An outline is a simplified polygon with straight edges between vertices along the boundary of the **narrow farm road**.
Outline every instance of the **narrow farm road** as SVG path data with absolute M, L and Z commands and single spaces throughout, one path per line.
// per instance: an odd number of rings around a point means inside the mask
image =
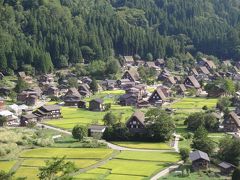
M 174 152 L 174 150 L 164 150 L 148 149 L 141 149 L 129 148 L 116 145 L 109 142 L 103 141 L 104 140 L 100 141 L 103 142 L 107 144 L 109 148 L 116 150 L 123 151 L 133 151 L 148 152 Z
M 71 132 L 58 128 L 57 128 L 43 124 L 39 123 L 37 125 L 38 127 L 42 127 L 53 130 L 58 131 L 58 132 L 70 135 L 73 134 Z
M 173 135 L 174 135 L 173 148 L 172 150 L 161 150 L 143 149 L 138 149 L 122 147 L 111 143 L 103 140 L 100 140 L 108 145 L 107 146 L 115 151 L 111 156 L 107 158 L 102 160 L 95 164 L 86 168 L 81 169 L 77 172 L 72 175 L 75 175 L 80 174 L 99 167 L 105 164 L 112 159 L 118 154 L 122 151 L 129 151 L 148 152 L 179 152 L 179 146 L 178 148 L 179 143 L 180 135 L 174 133 Z M 162 177 L 173 171 L 179 167 L 183 162 L 181 161 L 176 164 L 169 167 L 161 171 L 151 178 L 151 180 L 157 180 Z M 66 134 L 71 135 L 71 132 L 58 128 L 50 126 L 44 124 L 38 123 L 37 126 L 41 127 L 43 126 L 44 128 L 51 129 L 57 131 L 61 133 L 65 133 Z
M 174 133 L 173 135 L 175 138 L 174 137 L 173 147 L 176 152 L 179 152 L 179 141 L 181 136 L 177 134 Z
M 165 176 L 171 172 L 175 170 L 182 164 L 183 164 L 183 161 L 182 161 L 178 162 L 178 163 L 167 168 L 161 171 L 151 178 L 150 180 L 157 180 L 162 177 Z
M 123 151 L 133 151 L 150 152 L 174 152 L 176 151 L 177 153 L 178 145 L 179 138 L 176 138 L 180 136 L 175 135 L 175 141 L 173 142 L 174 144 L 174 149 L 172 150 L 160 150 L 144 149 L 138 149 L 130 148 L 119 146 L 103 140 L 100 142 L 102 142 L 106 143 L 108 147 L 114 150 Z M 66 134 L 71 135 L 71 131 L 70 133 L 69 131 L 54 127 L 39 123 L 38 122 L 37 126 L 41 127 L 43 126 L 44 128 L 51 129 L 57 131 L 61 133 L 65 133 Z
M 75 173 L 74 173 L 70 175 L 75 176 L 79 174 L 84 173 L 90 170 L 95 169 L 105 164 L 109 161 L 113 159 L 115 157 L 121 152 L 119 151 L 114 151 L 110 156 L 104 159 L 103 159 L 95 164 L 92 165 L 85 168 L 81 169 Z

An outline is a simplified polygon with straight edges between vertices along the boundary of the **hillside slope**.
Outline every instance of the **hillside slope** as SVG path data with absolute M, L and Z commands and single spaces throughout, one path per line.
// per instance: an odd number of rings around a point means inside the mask
M 187 52 L 193 54 L 199 51 L 221 57 L 238 58 L 240 54 L 239 25 L 239 0 L 147 0 L 51 0 L 0 0 L 0 70 L 16 70 L 20 69 L 27 64 L 35 67 L 38 72 L 49 72 L 55 67 L 59 68 L 67 66 L 70 63 L 76 63 L 81 62 L 83 58 L 88 61 L 99 59 L 106 61 L 111 56 L 120 55 L 138 54 L 145 58 L 147 53 L 152 53 L 154 58 L 163 57 L 176 57 Z

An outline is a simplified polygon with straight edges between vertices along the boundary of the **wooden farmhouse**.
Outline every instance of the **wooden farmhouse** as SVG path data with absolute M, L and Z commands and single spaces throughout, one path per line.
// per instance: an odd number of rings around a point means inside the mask
M 137 73 L 137 69 L 133 68 L 132 68 L 129 70 L 125 71 L 125 72 L 122 77 L 122 79 L 128 79 L 132 82 L 135 82 L 140 80 L 140 77 L 138 71 Z
M 133 66 L 134 65 L 134 61 L 133 56 L 125 56 L 123 57 L 124 61 L 124 66 Z
M 137 94 L 127 93 L 128 94 L 121 95 L 119 98 L 119 104 L 123 106 L 136 106 L 136 103 L 137 105 L 139 99 Z
M 198 69 L 198 74 L 205 75 L 209 75 L 210 73 L 210 71 L 204 66 L 200 66 Z
M 87 107 L 86 108 L 87 102 L 83 100 L 80 100 L 78 103 L 78 108 L 86 109 Z
M 224 128 L 225 133 L 226 132 L 238 132 L 240 128 L 240 120 L 238 116 L 235 112 L 230 112 L 225 118 L 222 124 Z
M 185 96 L 187 90 L 184 84 L 180 84 L 176 86 L 176 94 L 180 96 Z
M 59 89 L 57 87 L 53 86 L 51 86 L 47 87 L 47 88 L 44 92 L 45 95 L 52 96 L 57 96 L 58 97 L 60 93 Z
M 192 75 L 196 77 L 200 76 L 199 75 L 198 70 L 197 72 L 196 68 L 192 68 L 189 72 L 189 74 L 188 72 L 189 76 L 193 76 Z
M 38 123 L 36 122 L 40 119 L 37 118 L 39 117 L 33 114 L 25 114 L 27 115 L 22 115 L 20 118 L 20 126 L 26 126 L 30 123 Z
M 19 124 L 18 121 L 18 117 L 16 116 L 11 112 L 7 110 L 3 110 L 1 111 L 0 112 L 0 117 L 5 117 L 7 120 L 7 122 L 3 124 L 0 124 L 0 126 L 3 126 L 4 124 L 9 126 L 13 126 Z
M 105 107 L 104 106 L 103 100 L 98 98 L 99 99 L 94 99 L 89 102 L 89 110 L 92 111 L 104 111 Z
M 101 139 L 102 136 L 106 129 L 106 126 L 98 125 L 91 125 L 88 129 L 88 136 L 90 137 L 94 137 L 96 139 Z
M 158 80 L 163 81 L 168 77 L 171 76 L 170 70 L 169 72 L 165 67 L 162 72 L 160 74 L 159 73 Z
M 83 84 L 89 84 L 87 85 L 91 84 L 92 80 L 90 77 L 86 76 L 84 77 L 82 77 L 81 80 Z
M 163 85 L 168 86 L 166 87 L 171 87 L 175 85 L 176 83 L 175 78 L 173 76 L 169 76 L 167 77 L 166 77 L 163 83 Z
M 46 74 L 39 77 L 39 82 L 41 83 L 52 84 L 54 81 L 54 75 L 52 74 Z
M 145 117 L 144 113 L 138 110 L 134 112 L 134 113 L 129 119 L 126 123 L 126 127 L 128 128 L 130 132 L 134 134 L 137 133 L 145 133 L 146 131 L 145 121 Z
M 149 61 L 145 63 L 145 66 L 149 68 L 156 69 L 154 70 L 158 71 L 161 69 L 159 67 L 155 65 L 155 62 Z
M 40 118 L 41 119 L 57 119 L 62 118 L 60 107 L 57 105 L 46 105 L 42 106 L 32 113 L 34 114 Z
M 145 65 L 145 61 L 141 60 L 137 60 L 136 62 L 135 60 L 135 66 L 140 67 L 144 66 Z
M 163 59 L 158 59 L 155 61 L 155 65 L 161 68 L 163 68 L 165 65 L 165 60 Z
M 200 64 L 206 67 L 210 72 L 216 69 L 216 66 L 214 62 L 205 58 L 201 58 L 203 59 L 200 61 Z
M 117 84 L 120 89 L 126 90 L 130 88 L 135 86 L 136 84 L 136 83 L 131 81 L 128 79 L 120 79 L 122 80 L 117 80 Z
M 166 101 L 166 97 L 164 93 L 161 88 L 157 88 L 152 94 L 149 98 L 148 100 L 150 104 L 156 105 L 160 105 L 164 103 Z
M 191 162 L 192 160 L 192 166 L 194 170 L 204 170 L 208 169 L 210 162 L 210 160 L 208 154 L 204 152 L 198 150 L 196 151 L 195 151 L 189 154 L 191 155 L 189 155 Z
M 184 84 L 186 88 L 191 88 L 200 89 L 201 87 L 201 86 L 197 80 L 194 76 L 189 76 L 185 79 Z
M 70 88 L 63 98 L 65 105 L 66 106 L 77 106 L 80 100 L 81 100 L 81 96 L 77 89 L 75 88 Z
M 88 84 L 84 83 L 85 84 L 81 84 L 78 88 L 78 90 L 81 96 L 87 97 L 91 96 L 92 93 L 91 92 L 90 88 Z
M 218 164 L 219 168 L 220 168 L 221 174 L 226 175 L 231 174 L 235 169 L 237 167 L 227 162 L 220 162 L 222 163 Z

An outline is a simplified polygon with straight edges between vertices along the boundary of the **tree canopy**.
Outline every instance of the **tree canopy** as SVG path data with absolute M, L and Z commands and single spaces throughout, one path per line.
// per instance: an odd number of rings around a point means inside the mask
M 177 61 L 178 65 L 193 64 L 189 54 L 195 54 L 200 51 L 206 54 L 212 54 L 216 56 L 236 59 L 240 56 L 239 19 L 240 11 L 239 6 L 239 2 L 235 0 L 208 0 L 202 1 L 190 0 L 186 1 L 170 0 L 112 0 L 108 1 L 102 0 L 65 0 L 55 1 L 33 0 L 0 0 L 0 70 L 8 72 L 9 69 L 16 70 L 20 70 L 26 65 L 30 65 L 34 67 L 37 72 L 47 73 L 52 71 L 54 67 L 59 68 L 84 61 L 89 62 L 96 60 L 107 62 L 108 58 L 118 55 L 132 55 L 136 54 L 144 59 L 149 60 L 157 58 L 170 58 L 167 66 L 171 67 Z M 109 61 L 108 66 L 113 68 L 113 72 L 111 72 L 111 68 L 107 68 L 107 72 L 111 73 L 116 72 L 116 63 L 113 61 Z

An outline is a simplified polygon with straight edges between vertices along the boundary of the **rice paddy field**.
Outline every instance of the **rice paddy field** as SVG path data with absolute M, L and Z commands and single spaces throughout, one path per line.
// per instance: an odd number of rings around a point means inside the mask
M 110 157 L 113 152 L 113 150 L 109 149 L 98 149 L 94 148 L 90 149 L 82 148 L 40 148 L 38 149 L 34 149 L 23 151 L 19 156 L 18 162 L 19 164 L 16 170 L 15 178 L 20 177 L 25 177 L 29 180 L 33 180 L 38 179 L 37 176 L 39 167 L 45 166 L 45 161 L 50 159 L 54 157 L 60 157 L 66 156 L 66 160 L 70 161 L 74 163 L 75 163 L 76 167 L 80 169 L 89 167 L 89 166 L 93 165 L 106 158 Z M 12 162 L 10 160 L 8 163 L 10 168 L 7 168 L 10 170 L 17 161 Z M 5 161 L 4 164 L 4 168 L 8 167 L 6 163 Z M 0 161 L 0 165 L 1 167 L 1 163 Z
M 217 100 L 216 98 L 201 98 L 196 97 L 192 98 L 191 97 L 187 97 L 182 99 L 181 99 L 177 102 L 172 104 L 171 107 L 171 108 L 180 109 L 200 109 L 204 106 L 207 106 L 208 108 L 212 108 L 216 106 Z
M 138 149 L 149 149 L 164 150 L 168 150 L 173 149 L 166 143 L 162 143 L 146 142 L 124 142 L 116 141 L 111 143 L 124 147 Z
M 38 179 L 39 167 L 45 166 L 45 161 L 53 158 L 54 157 L 61 157 L 66 156 L 66 160 L 75 163 L 76 167 L 80 169 L 88 168 L 86 172 L 74 175 L 74 179 L 109 179 L 107 180 L 124 179 L 128 180 L 133 179 L 148 179 L 155 174 L 161 170 L 180 160 L 179 154 L 172 152 L 147 152 L 129 151 L 125 151 L 117 152 L 110 149 L 90 148 L 40 148 L 34 149 L 24 150 L 19 156 L 17 160 L 11 161 L 0 161 L 0 169 L 7 172 L 11 170 L 16 171 L 14 178 L 22 178 L 24 177 L 28 180 L 33 180 Z M 95 165 L 101 162 L 98 166 Z
M 115 157 L 109 161 L 105 164 L 97 168 L 86 172 L 87 173 L 80 174 L 74 177 L 74 179 L 99 179 L 118 180 L 122 179 L 126 180 L 137 179 L 137 180 L 148 179 L 155 174 L 161 170 L 167 167 L 171 164 L 177 162 L 180 158 L 177 153 L 165 152 L 167 153 L 159 152 L 145 152 L 127 151 L 123 151 Z
M 15 160 L 11 161 L 0 161 L 0 171 L 3 170 L 1 171 L 9 172 L 14 165 L 15 165 L 17 161 Z

